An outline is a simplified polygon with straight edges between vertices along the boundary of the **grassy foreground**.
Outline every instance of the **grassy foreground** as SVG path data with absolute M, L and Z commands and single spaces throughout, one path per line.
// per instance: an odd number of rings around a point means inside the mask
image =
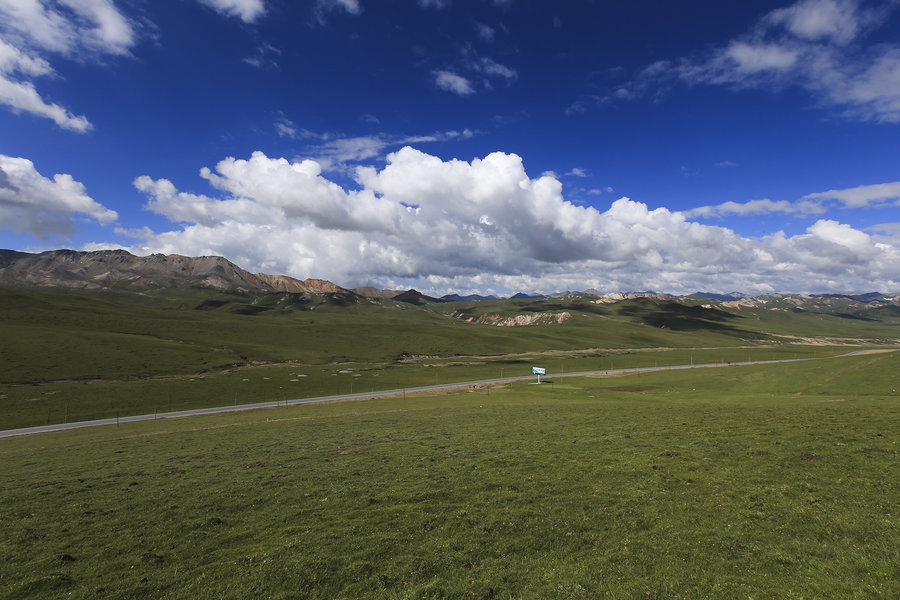
M 144 423 L 0 440 L 0 598 L 656 598 L 900 598 L 900 465 L 898 461 L 900 352 L 791 364 L 681 371 L 608 378 L 558 379 L 551 385 L 519 385 L 452 395 L 316 405 Z

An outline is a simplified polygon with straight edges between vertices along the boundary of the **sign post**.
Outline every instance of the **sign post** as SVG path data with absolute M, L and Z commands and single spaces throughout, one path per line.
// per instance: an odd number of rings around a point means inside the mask
M 533 374 L 537 374 L 537 383 L 539 384 L 541 383 L 540 378 L 542 375 L 546 375 L 546 370 L 545 368 L 537 367 L 533 367 L 532 370 Z

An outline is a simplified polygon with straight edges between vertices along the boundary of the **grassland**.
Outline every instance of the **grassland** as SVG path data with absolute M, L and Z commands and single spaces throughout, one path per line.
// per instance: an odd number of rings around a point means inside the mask
M 900 352 L 788 364 L 648 373 L 624 377 L 558 379 L 552 386 L 520 384 L 460 394 L 369 400 L 140 423 L 0 440 L 0 525 L 0 598 L 494 598 L 787 598 L 900 598 L 900 465 L 898 461 Z
M 150 290 L 141 295 L 119 291 L 84 293 L 54 290 L 0 289 L 0 337 L 6 341 L 0 347 L 0 429 L 242 403 L 259 402 L 527 374 L 535 363 L 554 373 L 582 370 L 822 356 L 843 353 L 846 347 L 795 344 L 787 336 L 816 336 L 871 345 L 897 344 L 900 317 L 887 313 L 876 319 L 782 311 L 749 310 L 739 313 L 668 301 L 636 300 L 601 306 L 583 298 L 440 304 L 420 306 L 341 295 L 243 294 L 185 287 Z M 566 323 L 525 327 L 495 327 L 465 321 L 487 314 L 513 315 L 563 312 L 572 315 Z

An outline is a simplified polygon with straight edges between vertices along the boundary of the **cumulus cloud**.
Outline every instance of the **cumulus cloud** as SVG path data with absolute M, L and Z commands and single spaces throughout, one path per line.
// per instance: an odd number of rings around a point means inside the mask
M 247 23 L 252 23 L 265 13 L 265 8 L 263 0 L 198 0 L 202 3 L 225 15 L 237 17 Z
M 801 0 L 790 6 L 773 11 L 764 16 L 743 35 L 702 55 L 658 61 L 645 68 L 632 80 L 620 86 L 599 101 L 628 100 L 661 90 L 676 81 L 692 85 L 724 85 L 733 89 L 797 87 L 806 90 L 816 103 L 836 108 L 849 118 L 900 123 L 900 47 L 895 43 L 867 43 L 867 35 L 884 24 L 897 4 L 872 5 L 856 0 Z
M 105 225 L 117 220 L 117 213 L 102 206 L 87 195 L 84 185 L 68 174 L 55 174 L 51 180 L 41 175 L 29 159 L 0 155 L 0 222 L 4 228 L 42 238 L 71 234 L 75 229 L 74 218 L 78 215 L 94 220 Z
M 414 285 L 433 293 L 472 288 L 510 291 L 596 288 L 603 290 L 654 289 L 673 292 L 738 289 L 749 292 L 843 289 L 897 289 L 900 257 L 897 246 L 833 220 L 819 220 L 803 234 L 789 237 L 782 233 L 757 239 L 740 236 L 730 229 L 693 222 L 685 215 L 620 197 L 604 211 L 571 203 L 563 197 L 561 182 L 553 176 L 529 177 L 519 156 L 497 152 L 470 161 L 444 160 L 407 146 L 388 155 L 384 168 L 360 167 L 356 170 L 357 189 L 347 189 L 326 178 L 316 160 L 290 161 L 256 152 L 248 159 L 228 158 L 200 173 L 215 192 L 207 196 L 181 192 L 169 180 L 140 176 L 134 185 L 148 197 L 147 207 L 179 225 L 162 233 L 139 232 L 135 252 L 169 252 L 224 255 L 248 268 L 303 277 L 323 277 L 345 285 L 372 284 L 394 288 Z

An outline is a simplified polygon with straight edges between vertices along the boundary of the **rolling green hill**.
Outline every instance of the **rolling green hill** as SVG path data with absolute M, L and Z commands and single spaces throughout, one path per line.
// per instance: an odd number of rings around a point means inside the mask
M 736 308 L 699 299 L 637 298 L 607 304 L 591 296 L 413 304 L 340 292 L 325 294 L 213 289 L 192 284 L 136 290 L 115 284 L 98 291 L 26 287 L 0 288 L 0 335 L 6 342 L 0 346 L 0 428 L 184 408 L 393 388 L 421 384 L 527 374 L 532 363 L 544 363 L 552 371 L 748 360 L 753 358 L 798 357 L 845 351 L 824 348 L 841 344 L 892 345 L 900 338 L 900 317 L 891 305 L 858 313 L 771 309 L 759 306 Z M 255 378 L 260 382 L 251 392 L 242 383 Z M 534 324 L 526 326 L 497 326 L 517 320 Z M 190 382 L 203 381 L 204 390 Z

